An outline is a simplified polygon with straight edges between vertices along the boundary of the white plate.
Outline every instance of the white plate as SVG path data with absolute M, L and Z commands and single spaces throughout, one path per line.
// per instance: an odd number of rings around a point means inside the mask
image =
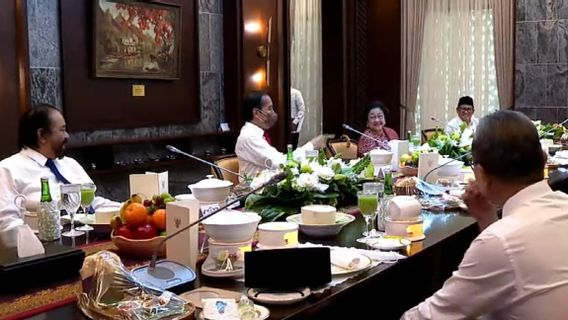
M 197 308 L 202 309 L 202 299 L 211 298 L 218 298 L 233 299 L 236 301 L 238 301 L 242 295 L 242 293 L 234 291 L 210 287 L 201 287 L 196 289 L 180 294 L 180 297 L 186 301 L 194 304 Z
M 248 297 L 255 301 L 271 305 L 287 305 L 291 304 L 296 303 L 305 299 L 311 294 L 311 290 L 307 287 L 296 291 L 279 292 L 271 291 L 265 291 L 253 288 L 249 288 L 246 293 Z
M 232 271 L 226 272 L 228 271 L 208 270 L 207 269 L 202 267 L 201 273 L 204 275 L 211 277 L 222 278 L 231 278 L 240 277 L 244 276 L 244 268 L 242 268 Z
M 348 274 L 361 271 L 369 268 L 372 264 L 372 260 L 368 257 L 364 255 L 358 253 L 344 252 L 347 250 L 331 250 L 330 252 L 332 264 L 331 265 L 331 270 L 332 276 Z M 348 255 L 354 258 L 358 258 L 359 262 L 355 268 L 350 269 L 341 267 L 333 263 L 333 255 Z
M 339 212 L 336 212 L 336 222 L 333 224 L 302 224 L 301 214 L 295 214 L 287 217 L 286 220 L 289 222 L 293 222 L 298 224 L 301 232 L 307 235 L 314 237 L 320 237 L 333 236 L 338 234 L 344 226 L 350 223 L 355 220 L 355 217 L 352 215 Z
M 270 315 L 270 311 L 265 307 L 260 305 L 254 304 L 254 308 L 256 315 L 254 319 L 252 320 L 262 320 L 267 319 Z M 203 313 L 201 310 L 196 317 L 199 320 L 208 320 L 204 318 Z
M 370 240 L 366 243 L 370 246 L 376 249 L 383 250 L 397 250 L 402 249 L 411 244 L 410 240 L 403 238 L 391 237 L 386 237 L 384 238 L 379 238 Z

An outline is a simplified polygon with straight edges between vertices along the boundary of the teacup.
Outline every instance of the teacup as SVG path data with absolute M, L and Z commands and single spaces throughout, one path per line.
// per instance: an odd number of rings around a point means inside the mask
M 298 224 L 290 222 L 269 222 L 258 225 L 258 235 L 259 237 L 258 248 L 263 249 L 293 248 L 298 247 Z
M 38 220 L 37 211 L 39 208 L 39 203 L 34 201 L 30 201 L 26 196 L 22 194 L 18 194 L 18 195 L 14 197 L 14 204 L 19 210 L 22 218 L 25 224 L 29 225 L 32 230 L 38 230 Z

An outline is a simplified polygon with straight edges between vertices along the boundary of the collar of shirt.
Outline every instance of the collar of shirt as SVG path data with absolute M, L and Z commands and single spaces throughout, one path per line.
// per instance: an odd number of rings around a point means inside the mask
M 541 181 L 533 184 L 521 190 L 508 199 L 505 203 L 503 207 L 503 217 L 516 213 L 514 212 L 525 203 L 533 199 L 541 197 L 546 194 L 553 192 L 545 179 Z
M 22 155 L 29 157 L 31 159 L 42 166 L 46 166 L 45 165 L 47 161 L 49 159 L 39 152 L 35 150 L 30 148 L 25 147 L 20 151 Z
M 264 130 L 253 123 L 251 122 L 246 122 L 244 128 L 247 131 L 252 135 L 258 135 L 259 137 L 263 137 L 265 132 Z

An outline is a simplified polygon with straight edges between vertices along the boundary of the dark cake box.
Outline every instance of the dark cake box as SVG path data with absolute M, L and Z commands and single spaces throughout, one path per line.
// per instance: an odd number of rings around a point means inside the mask
M 14 292 L 21 291 L 28 288 L 44 285 L 52 282 L 76 278 L 77 279 L 85 257 L 85 253 L 83 250 L 58 243 L 44 243 L 45 254 L 32 256 L 25 258 L 17 258 L 17 250 L 8 250 L 0 253 L 0 292 Z

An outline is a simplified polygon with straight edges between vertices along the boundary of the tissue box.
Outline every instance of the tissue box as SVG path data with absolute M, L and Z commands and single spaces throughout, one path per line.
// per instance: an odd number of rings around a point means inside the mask
M 160 173 L 147 172 L 144 174 L 130 174 L 129 179 L 130 194 L 141 194 L 146 198 L 150 198 L 154 195 L 157 195 L 168 192 L 168 172 L 167 171 Z
M 169 260 L 175 261 L 196 270 L 196 264 L 199 253 L 199 247 L 198 243 L 199 237 L 199 225 L 196 225 L 187 230 L 166 241 L 166 255 Z M 167 203 L 166 208 L 167 213 L 166 218 L 166 233 L 169 235 L 199 219 L 199 201 L 193 197 L 186 200 L 171 202 Z

